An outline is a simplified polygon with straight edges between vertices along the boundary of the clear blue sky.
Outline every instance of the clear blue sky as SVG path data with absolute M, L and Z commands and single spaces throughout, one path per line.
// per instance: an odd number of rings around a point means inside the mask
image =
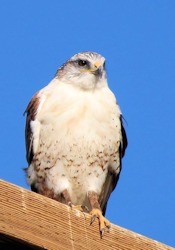
M 46 85 L 53 77 L 58 67 L 67 59 L 77 52 L 90 50 L 98 52 L 106 57 L 108 78 L 109 85 L 116 95 L 126 121 L 125 125 L 129 141 L 129 145 L 123 163 L 123 169 L 119 183 L 109 202 L 107 210 L 107 217 L 111 222 L 141 234 L 175 247 L 175 97 L 175 0 L 149 0 L 145 1 L 137 0 L 110 0 L 68 1 L 0 0 L 0 98 L 1 102 L 0 109 L 1 118 L 0 149 L 1 162 L 0 177 L 5 180 L 29 189 L 26 183 L 25 176 L 22 168 L 26 167 L 24 135 L 25 119 L 23 113 L 30 99 L 35 92 Z

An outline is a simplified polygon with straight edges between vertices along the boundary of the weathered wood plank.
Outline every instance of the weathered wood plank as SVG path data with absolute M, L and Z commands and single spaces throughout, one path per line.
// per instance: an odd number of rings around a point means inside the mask
M 0 233 L 3 237 L 5 235 L 9 237 L 47 249 L 53 250 L 57 249 L 64 250 L 70 249 L 77 250 L 84 250 L 97 249 L 101 250 L 105 249 L 136 250 L 171 250 L 172 248 L 163 244 L 140 235 L 115 225 L 112 225 L 110 233 L 106 233 L 103 239 L 100 238 L 98 224 L 97 222 L 90 226 L 90 217 L 88 214 L 84 214 L 76 210 L 72 210 L 67 206 L 32 192 L 6 182 L 0 179 Z

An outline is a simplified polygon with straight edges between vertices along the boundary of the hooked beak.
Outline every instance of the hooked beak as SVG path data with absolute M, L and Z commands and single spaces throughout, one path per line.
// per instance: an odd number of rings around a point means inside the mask
M 91 72 L 96 76 L 97 76 L 101 77 L 103 72 L 103 63 L 101 61 L 97 61 L 94 63 L 94 67 Z

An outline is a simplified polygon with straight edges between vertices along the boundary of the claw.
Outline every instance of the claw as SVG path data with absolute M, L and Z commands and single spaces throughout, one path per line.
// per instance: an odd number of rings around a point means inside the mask
M 89 208 L 87 206 L 83 205 L 82 206 L 81 205 L 82 209 L 87 211 L 88 212 L 89 212 Z
M 71 202 L 68 202 L 68 206 L 70 206 L 71 210 L 73 206 Z
M 109 231 L 111 226 L 109 221 L 103 216 L 101 210 L 99 209 L 91 209 L 93 210 L 89 213 L 92 215 L 91 220 L 90 226 L 93 223 L 97 217 L 99 219 L 100 233 L 101 239 L 104 235 L 105 229 L 106 228 L 108 229 L 108 233 Z
M 100 234 L 101 238 L 102 239 L 104 235 L 105 229 L 104 228 L 100 230 Z
M 95 220 L 96 220 L 97 216 L 95 213 L 93 216 L 92 214 L 90 225 L 92 225 Z

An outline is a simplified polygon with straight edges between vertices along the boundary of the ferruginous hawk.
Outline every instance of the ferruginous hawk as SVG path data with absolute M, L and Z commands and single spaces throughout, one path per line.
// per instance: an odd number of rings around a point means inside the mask
M 124 155 L 127 144 L 127 137 L 122 122 L 122 115 L 114 95 L 108 87 L 105 68 L 105 58 L 97 53 L 91 52 L 83 52 L 77 54 L 72 57 L 61 66 L 57 72 L 54 79 L 45 87 L 35 94 L 31 100 L 26 110 L 27 115 L 26 122 L 26 155 L 29 166 L 26 170 L 27 176 L 27 180 L 33 191 L 46 196 L 73 207 L 85 210 L 89 210 L 92 219 L 91 223 L 98 217 L 101 235 L 103 236 L 105 229 L 110 227 L 110 223 L 104 216 L 108 200 L 117 183 L 121 169 L 121 159 Z

